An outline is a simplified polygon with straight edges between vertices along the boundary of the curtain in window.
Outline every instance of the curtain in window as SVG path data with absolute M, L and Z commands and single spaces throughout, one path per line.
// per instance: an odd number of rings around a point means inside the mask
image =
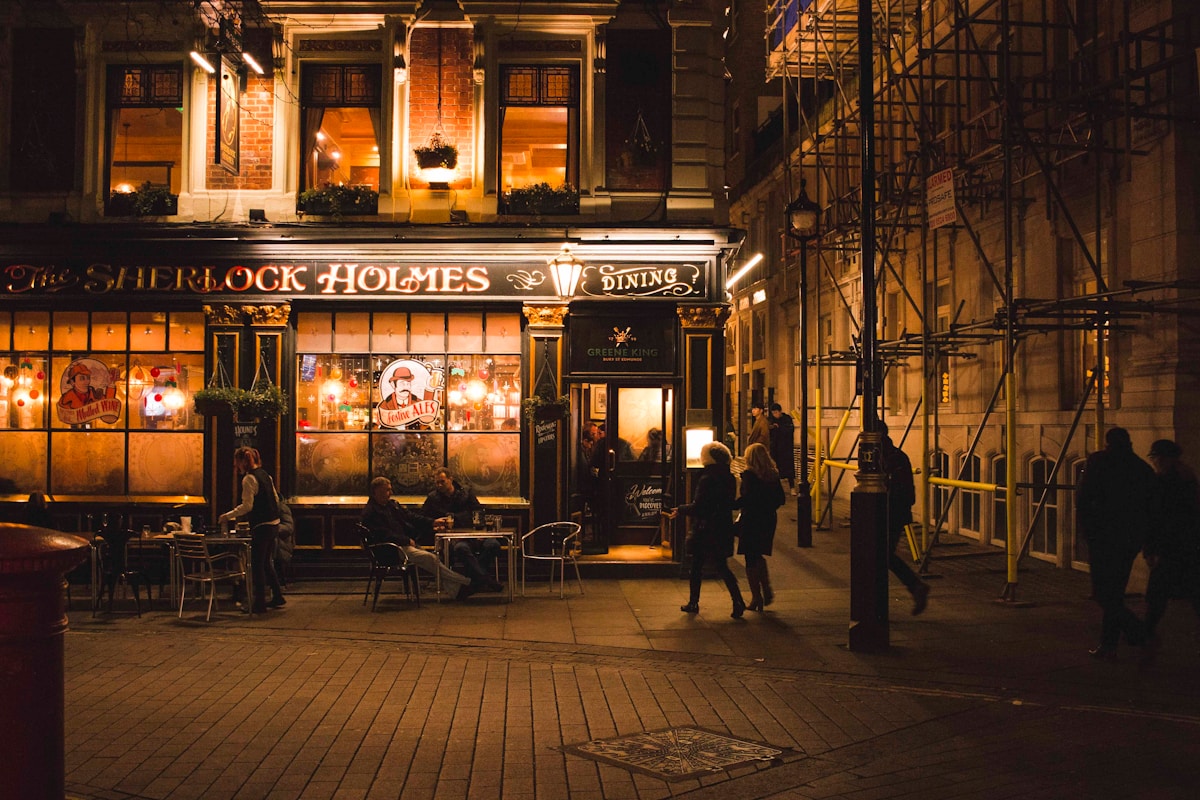
M 312 168 L 312 153 L 316 146 L 318 133 L 321 128 L 325 111 L 325 107 L 308 107 L 303 110 L 302 131 L 302 163 L 301 176 L 302 188 L 315 188 L 315 172 Z

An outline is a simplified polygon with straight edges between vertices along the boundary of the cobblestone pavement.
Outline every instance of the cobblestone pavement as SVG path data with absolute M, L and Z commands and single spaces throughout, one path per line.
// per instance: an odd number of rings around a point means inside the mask
M 935 559 L 929 609 L 915 619 L 899 583 L 892 580 L 892 649 L 882 654 L 850 653 L 845 646 L 848 611 L 846 528 L 816 533 L 814 549 L 796 549 L 785 520 L 771 561 L 778 599 L 767 612 L 732 621 L 719 582 L 706 583 L 699 616 L 680 615 L 686 582 L 666 579 L 586 580 L 586 595 L 560 600 L 539 585 L 509 606 L 490 595 L 413 607 L 391 594 L 374 614 L 362 605 L 362 583 L 295 584 L 284 609 L 253 619 L 227 609 L 206 625 L 199 603 L 180 620 L 165 610 L 97 616 L 75 610 L 66 639 L 66 774 L 69 798 L 721 798 L 1195 798 L 1200 757 L 1200 657 L 1194 615 L 1182 604 L 1169 610 L 1161 648 L 1152 662 L 1131 648 L 1115 663 L 1094 661 L 1086 654 L 1098 631 L 1099 612 L 1087 601 L 1088 577 L 1029 560 L 1021 564 L 1020 607 L 994 602 L 1005 582 L 1002 557 Z M 636 742 L 593 742 L 651 732 Z

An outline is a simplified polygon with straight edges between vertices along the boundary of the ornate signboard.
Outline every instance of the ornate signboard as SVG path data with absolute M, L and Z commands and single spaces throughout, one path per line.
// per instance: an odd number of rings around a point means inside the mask
M 233 175 L 238 175 L 240 170 L 240 110 L 239 97 L 240 79 L 237 66 L 229 56 L 222 56 L 220 60 L 219 81 L 216 108 L 216 146 L 214 162 Z
M 643 314 L 631 313 L 594 315 L 572 315 L 571 322 L 570 353 L 569 362 L 573 374 L 655 373 L 669 374 L 675 370 L 675 341 L 674 318 Z

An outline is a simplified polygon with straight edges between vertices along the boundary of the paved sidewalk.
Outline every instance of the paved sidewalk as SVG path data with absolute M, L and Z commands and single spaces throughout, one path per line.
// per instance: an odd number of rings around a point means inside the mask
M 893 579 L 892 650 L 878 655 L 851 653 L 845 647 L 848 612 L 848 529 L 818 532 L 812 550 L 794 547 L 794 522 L 784 517 L 771 564 L 778 600 L 765 612 L 734 621 L 719 582 L 706 583 L 698 617 L 680 614 L 687 583 L 668 579 L 586 580 L 586 594 L 561 601 L 540 583 L 510 606 L 490 595 L 413 607 L 391 594 L 374 614 L 361 605 L 363 582 L 296 584 L 285 608 L 254 619 L 227 610 L 205 625 L 200 603 L 179 619 L 167 611 L 92 616 L 76 609 L 66 638 L 67 786 L 71 798 L 721 798 L 1194 798 L 1200 757 L 1200 648 L 1190 607 L 1173 605 L 1165 622 L 1164 643 L 1152 664 L 1130 648 L 1113 664 L 1088 658 L 1100 621 L 1084 574 L 1059 571 L 1030 559 L 1022 563 L 1019 608 L 996 603 L 1005 579 L 1001 556 L 935 560 L 929 609 L 913 619 L 908 597 Z

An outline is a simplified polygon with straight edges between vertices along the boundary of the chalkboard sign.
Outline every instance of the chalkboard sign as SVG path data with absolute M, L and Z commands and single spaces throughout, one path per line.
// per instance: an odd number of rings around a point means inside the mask
M 660 513 L 663 508 L 663 500 L 664 482 L 662 477 L 639 477 L 623 479 L 621 486 L 621 504 L 622 524 L 633 525 L 658 525 Z

